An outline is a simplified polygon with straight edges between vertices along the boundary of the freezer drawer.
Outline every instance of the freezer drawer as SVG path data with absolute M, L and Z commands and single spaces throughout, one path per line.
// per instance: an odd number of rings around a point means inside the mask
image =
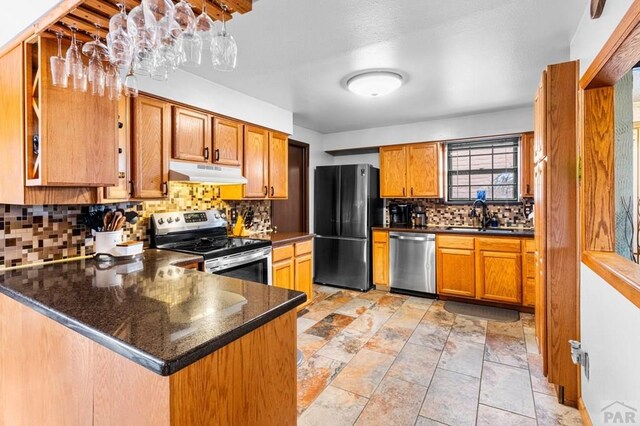
M 435 269 L 435 235 L 420 233 L 401 233 L 389 232 L 390 249 L 389 270 L 390 287 L 394 289 L 424 293 L 435 294 L 436 290 Z
M 365 291 L 371 287 L 369 265 L 369 244 L 367 239 L 335 238 L 316 236 L 314 242 L 315 282 Z

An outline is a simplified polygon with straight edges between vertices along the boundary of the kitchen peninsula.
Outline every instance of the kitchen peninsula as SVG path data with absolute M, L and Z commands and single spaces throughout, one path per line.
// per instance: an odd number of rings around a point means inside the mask
M 0 376 L 0 424 L 104 424 L 169 425 L 192 424 L 295 424 L 296 415 L 296 307 L 306 301 L 303 293 L 201 272 L 179 266 L 192 264 L 199 259 L 191 255 L 147 249 L 141 261 L 105 267 L 90 259 L 71 261 L 0 271 Z

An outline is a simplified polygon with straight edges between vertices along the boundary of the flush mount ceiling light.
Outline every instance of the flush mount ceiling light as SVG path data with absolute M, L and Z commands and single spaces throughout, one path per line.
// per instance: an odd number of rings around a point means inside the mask
M 386 95 L 396 90 L 402 85 L 403 77 L 397 73 L 389 71 L 372 71 L 362 73 L 350 78 L 347 82 L 347 88 L 352 92 L 361 96 L 370 97 L 377 97 Z

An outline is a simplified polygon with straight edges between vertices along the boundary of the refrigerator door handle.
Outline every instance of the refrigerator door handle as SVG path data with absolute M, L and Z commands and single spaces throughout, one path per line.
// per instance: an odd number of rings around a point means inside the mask
M 341 212 L 341 179 L 342 181 L 341 167 L 338 167 L 337 170 L 338 177 L 337 179 L 335 195 L 336 195 L 336 209 L 335 213 L 336 219 L 336 228 L 337 236 L 341 236 L 342 231 L 341 226 L 342 217 Z

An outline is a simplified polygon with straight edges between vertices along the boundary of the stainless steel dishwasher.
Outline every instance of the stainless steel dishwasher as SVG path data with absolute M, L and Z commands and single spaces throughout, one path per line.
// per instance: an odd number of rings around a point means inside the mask
M 390 260 L 389 264 L 390 288 L 401 292 L 413 292 L 426 293 L 434 296 L 436 292 L 435 234 L 400 232 L 390 232 Z

